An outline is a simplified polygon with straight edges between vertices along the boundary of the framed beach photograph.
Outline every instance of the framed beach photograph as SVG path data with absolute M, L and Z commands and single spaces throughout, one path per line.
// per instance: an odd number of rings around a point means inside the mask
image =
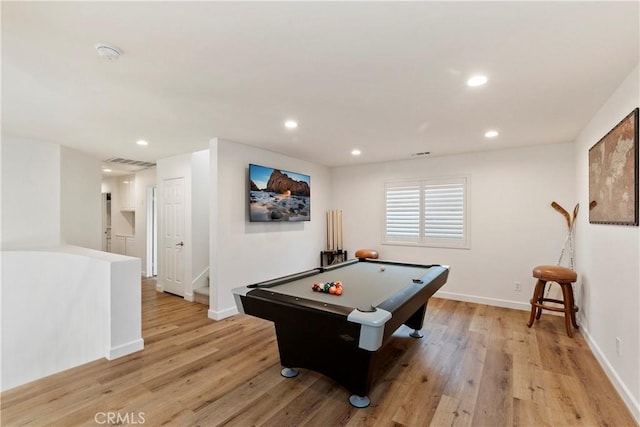
M 310 221 L 311 204 L 310 195 L 310 176 L 294 172 L 253 164 L 249 164 L 249 218 L 251 222 L 287 222 Z
M 589 222 L 596 224 L 608 224 L 638 226 L 639 213 L 638 194 L 638 129 L 639 111 L 637 107 L 620 122 L 589 150 Z

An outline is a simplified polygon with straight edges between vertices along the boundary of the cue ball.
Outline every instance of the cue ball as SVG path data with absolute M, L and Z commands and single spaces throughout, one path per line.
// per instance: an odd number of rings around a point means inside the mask
M 380 267 L 380 271 L 383 272 L 381 271 L 385 271 L 385 267 Z

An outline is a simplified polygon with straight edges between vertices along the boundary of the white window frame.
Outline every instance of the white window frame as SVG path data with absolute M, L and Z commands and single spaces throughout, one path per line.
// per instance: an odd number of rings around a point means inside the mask
M 393 245 L 444 248 L 470 249 L 469 204 L 469 182 L 470 180 L 468 176 L 455 176 L 457 177 L 435 178 L 428 178 L 386 182 L 384 186 L 384 212 L 383 235 L 382 244 Z M 443 186 L 445 185 L 461 185 L 463 190 L 462 211 L 462 238 L 458 239 L 454 238 L 427 238 L 425 235 L 425 189 L 430 187 Z M 419 203 L 418 236 L 387 236 L 387 230 L 388 206 L 387 200 L 388 194 L 388 190 L 403 187 L 415 187 L 416 185 L 419 190 Z

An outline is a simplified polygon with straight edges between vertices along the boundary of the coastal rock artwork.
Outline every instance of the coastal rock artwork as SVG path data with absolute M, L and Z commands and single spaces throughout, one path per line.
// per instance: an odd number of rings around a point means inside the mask
M 250 180 L 250 221 L 310 221 L 310 192 L 309 177 L 279 170 L 259 167 L 271 172 L 266 182 L 254 182 L 253 175 Z M 300 179 L 295 179 L 288 175 L 290 175 Z

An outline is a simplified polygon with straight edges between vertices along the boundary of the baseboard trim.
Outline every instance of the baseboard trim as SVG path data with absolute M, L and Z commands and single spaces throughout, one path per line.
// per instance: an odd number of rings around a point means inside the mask
M 434 294 L 435 297 L 459 301 L 469 302 L 499 307 L 515 309 L 525 311 L 530 311 L 531 307 L 530 303 L 525 303 L 514 301 L 493 298 L 481 297 L 472 295 L 439 291 Z
M 193 302 L 194 300 L 194 294 L 192 293 L 188 293 L 186 291 L 183 298 L 188 301 Z
M 140 339 L 136 340 L 108 349 L 108 353 L 106 357 L 109 360 L 113 360 L 144 349 L 144 341 L 141 337 Z
M 239 313 L 236 307 L 235 306 L 230 308 L 219 311 L 215 311 L 210 309 L 208 311 L 208 316 L 210 319 L 217 320 L 221 320 Z
M 617 373 L 593 338 L 581 323 L 580 331 L 592 352 L 600 365 L 618 393 L 622 398 L 637 423 L 640 424 L 640 402 L 635 399 L 630 391 L 626 386 Z

